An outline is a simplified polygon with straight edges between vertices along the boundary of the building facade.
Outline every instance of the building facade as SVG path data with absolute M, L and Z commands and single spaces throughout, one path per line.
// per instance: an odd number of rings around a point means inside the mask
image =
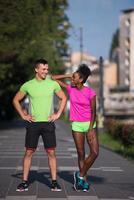
M 119 41 L 120 47 L 119 60 L 119 80 L 119 84 L 122 86 L 126 86 L 128 87 L 130 91 L 134 92 L 134 8 L 132 9 L 123 10 L 121 15 L 120 18 L 120 22 Z

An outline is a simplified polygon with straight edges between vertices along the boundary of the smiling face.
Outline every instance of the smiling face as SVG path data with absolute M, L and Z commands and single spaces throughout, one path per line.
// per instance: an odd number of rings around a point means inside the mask
M 80 76 L 78 72 L 74 72 L 72 78 L 71 82 L 72 84 L 72 85 L 76 86 L 82 83 L 83 80 Z
M 40 63 L 40 64 L 37 65 L 35 69 L 36 74 L 36 78 L 39 80 L 41 80 L 45 79 L 47 74 L 48 74 L 48 64 L 44 64 L 46 65 Z

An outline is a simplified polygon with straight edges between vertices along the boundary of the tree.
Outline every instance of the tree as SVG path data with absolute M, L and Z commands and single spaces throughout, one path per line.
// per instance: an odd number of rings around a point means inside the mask
M 44 58 L 48 60 L 53 72 L 55 72 L 64 69 L 57 66 L 63 66 L 61 54 L 62 52 L 66 53 L 68 46 L 66 43 L 66 39 L 68 36 L 67 31 L 69 27 L 69 22 L 67 17 L 65 11 L 68 5 L 67 0 L 16 0 L 12 1 L 8 0 L 1 0 L 0 13 L 1 22 L 0 23 L 0 118 L 4 118 L 8 119 L 12 118 L 14 114 L 14 110 L 12 106 L 12 98 L 22 83 L 26 81 L 30 77 L 32 77 L 33 67 L 34 61 L 39 58 Z M 68 26 L 65 27 L 64 25 L 65 19 L 68 23 Z
M 109 59 L 112 60 L 113 60 L 116 55 L 115 56 L 116 51 L 119 47 L 119 29 L 117 29 L 115 33 L 113 35 L 110 49 L 109 55 Z

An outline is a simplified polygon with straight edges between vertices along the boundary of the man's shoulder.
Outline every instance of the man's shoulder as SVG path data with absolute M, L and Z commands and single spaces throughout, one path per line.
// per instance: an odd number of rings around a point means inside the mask
M 44 80 L 47 81 L 48 83 L 52 83 L 54 81 L 50 78 L 48 77 Z
M 53 80 L 50 78 L 46 78 L 46 80 L 48 84 L 57 85 L 57 84 L 60 85 L 56 82 L 58 81 Z
M 22 86 L 24 85 L 25 86 L 32 85 L 30 84 L 34 83 L 34 79 L 30 79 L 32 80 L 29 80 L 23 83 Z

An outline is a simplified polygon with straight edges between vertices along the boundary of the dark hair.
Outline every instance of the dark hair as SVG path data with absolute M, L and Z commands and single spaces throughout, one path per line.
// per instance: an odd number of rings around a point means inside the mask
M 80 77 L 83 79 L 82 83 L 85 83 L 87 79 L 91 74 L 91 71 L 89 67 L 85 64 L 80 64 L 78 70 L 75 72 L 79 73 Z
M 43 65 L 48 64 L 47 60 L 43 59 L 39 59 L 35 61 L 35 67 L 36 67 L 40 64 L 45 64 Z

